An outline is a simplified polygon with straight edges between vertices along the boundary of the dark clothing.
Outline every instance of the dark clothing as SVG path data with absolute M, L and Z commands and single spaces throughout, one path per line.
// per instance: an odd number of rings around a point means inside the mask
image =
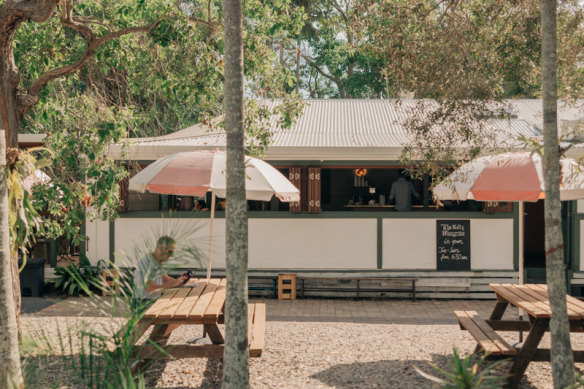
M 393 201 L 395 200 L 395 211 L 410 211 L 412 208 L 412 204 L 411 197 L 412 195 L 419 199 L 419 195 L 413 186 L 412 182 L 401 177 L 392 184 L 389 199 Z

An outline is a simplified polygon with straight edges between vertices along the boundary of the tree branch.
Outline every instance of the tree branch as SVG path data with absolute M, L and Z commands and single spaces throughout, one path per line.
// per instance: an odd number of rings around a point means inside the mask
M 338 11 L 348 25 L 349 25 L 349 20 L 347 16 L 342 8 L 339 3 L 335 0 L 333 0 L 331 3 L 334 8 Z
M 305 59 L 308 64 L 320 73 L 320 74 L 334 82 L 339 86 L 340 82 L 341 82 L 340 78 L 333 76 L 328 74 L 322 69 L 309 57 L 301 53 L 299 54 Z
M 36 80 L 31 85 L 28 89 L 26 94 L 18 96 L 19 109 L 22 115 L 32 108 L 37 102 L 43 88 L 50 82 L 58 78 L 72 74 L 80 70 L 94 55 L 97 49 L 109 41 L 130 34 L 144 32 L 150 32 L 159 22 L 159 20 L 149 25 L 144 26 L 124 28 L 107 34 L 98 38 L 91 28 L 72 19 L 72 8 L 73 2 L 69 0 L 63 3 L 63 15 L 60 22 L 65 26 L 79 32 L 87 38 L 88 44 L 84 52 L 79 59 L 73 63 L 49 71 L 43 74 Z

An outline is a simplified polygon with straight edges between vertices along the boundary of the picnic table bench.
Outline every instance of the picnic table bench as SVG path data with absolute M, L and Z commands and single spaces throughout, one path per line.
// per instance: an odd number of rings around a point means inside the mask
M 537 284 L 518 285 L 514 284 L 490 284 L 497 297 L 497 302 L 488 320 L 481 319 L 475 311 L 454 311 L 462 329 L 467 330 L 478 342 L 475 352 L 482 350 L 487 352 L 488 359 L 511 358 L 512 362 L 507 383 L 509 387 L 516 388 L 531 361 L 550 361 L 550 350 L 538 347 L 545 332 L 549 330 L 549 322 L 551 318 L 551 307 L 549 302 L 547 285 Z M 584 302 L 583 302 L 567 294 L 567 308 L 571 332 L 584 332 Z M 524 342 L 513 346 L 509 345 L 496 331 L 526 331 L 527 335 Z M 519 308 L 529 316 L 529 321 L 515 320 L 503 320 L 502 318 L 509 304 Z M 579 362 L 584 362 L 584 351 L 574 351 L 574 361 Z
M 305 290 L 316 291 L 354 292 L 355 292 L 358 299 L 361 292 L 388 292 L 403 291 L 404 289 L 397 289 L 395 283 L 407 283 L 412 287 L 410 288 L 412 301 L 416 301 L 416 284 L 417 278 L 395 277 L 345 277 L 323 276 L 303 276 L 301 275 L 296 277 L 300 284 L 300 295 L 303 299 Z M 311 281 L 337 281 L 341 283 L 348 283 L 354 281 L 356 282 L 356 288 L 351 288 L 346 285 L 312 285 L 308 287 L 304 284 L 306 280 Z M 373 288 L 370 286 L 363 288 L 361 282 L 372 283 L 378 283 L 379 287 Z
M 226 279 L 192 279 L 184 287 L 171 289 L 163 293 L 145 313 L 137 326 L 136 341 L 142 336 L 150 326 L 154 327 L 148 338 L 151 342 L 146 342 L 138 348 L 135 356 L 140 360 L 157 359 L 202 357 L 211 358 L 222 358 L 224 349 L 224 337 L 218 325 L 224 323 L 224 311 L 226 290 Z M 261 303 L 248 304 L 248 342 L 251 357 L 258 357 L 262 354 L 264 343 L 266 312 L 265 304 Z M 171 333 L 182 325 L 202 325 L 213 344 L 180 344 L 166 345 Z

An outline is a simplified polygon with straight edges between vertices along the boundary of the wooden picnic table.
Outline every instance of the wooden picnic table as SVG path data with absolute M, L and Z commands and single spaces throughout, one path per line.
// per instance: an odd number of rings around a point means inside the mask
M 226 294 L 226 279 L 191 279 L 185 286 L 168 290 L 163 293 L 145 313 L 137 326 L 137 341 L 143 335 L 150 326 L 154 326 L 148 341 L 138 348 L 136 356 L 139 360 L 156 359 L 205 357 L 210 358 L 223 358 L 224 340 L 223 334 L 218 325 L 224 323 L 224 310 Z M 250 346 L 250 356 L 255 357 L 260 356 L 263 349 L 265 328 L 265 304 L 248 304 L 248 338 Z M 166 345 L 171 333 L 182 325 L 202 325 L 212 344 L 180 344 Z
M 538 347 L 545 332 L 549 330 L 549 322 L 552 314 L 548 296 L 547 285 L 543 284 L 490 284 L 497 297 L 497 302 L 488 320 L 482 320 L 475 311 L 459 311 L 455 312 L 459 320 L 460 326 L 469 331 L 478 342 L 476 351 L 482 349 L 494 358 L 512 358 L 508 386 L 512 388 L 516 388 L 531 361 L 550 361 L 550 350 Z M 567 294 L 566 299 L 571 332 L 584 332 L 584 302 L 583 302 Z M 526 331 L 527 335 L 523 343 L 511 346 L 494 331 Z M 519 308 L 528 315 L 529 321 L 515 320 L 502 320 L 503 316 L 509 304 Z M 578 362 L 584 362 L 584 351 L 574 351 L 574 359 Z

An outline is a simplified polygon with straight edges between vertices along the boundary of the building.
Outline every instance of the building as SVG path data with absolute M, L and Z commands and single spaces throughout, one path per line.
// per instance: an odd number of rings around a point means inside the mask
M 274 129 L 273 142 L 267 151 L 265 160 L 281 170 L 301 190 L 302 204 L 267 203 L 249 202 L 249 267 L 251 275 L 268 276 L 284 272 L 314 274 L 417 277 L 419 297 L 491 297 L 488 286 L 489 282 L 510 281 L 517 278 L 519 249 L 518 244 L 517 208 L 514 204 L 454 203 L 439 207 L 432 201 L 428 178 L 414 183 L 421 196 L 411 212 L 395 212 L 388 202 L 390 187 L 403 167 L 398 159 L 409 135 L 403 124 L 419 101 L 365 100 L 312 100 L 307 102 L 302 116 L 290 130 L 277 130 L 275 117 L 271 123 Z M 178 204 L 175 196 L 128 193 L 119 219 L 111 223 L 99 221 L 87 224 L 87 255 L 93 261 L 110 258 L 119 264 L 131 266 L 136 259 L 132 255 L 145 238 L 174 227 L 187 235 L 189 240 L 200 242 L 205 250 L 209 219 L 206 213 L 184 211 L 168 212 Z M 172 134 L 155 138 L 132 139 L 129 145 L 112 145 L 110 155 L 123 162 L 143 166 L 167 154 L 190 150 L 223 148 L 226 135 L 219 129 L 209 131 L 208 126 L 196 125 Z M 481 120 L 513 148 L 520 147 L 517 137 L 542 138 L 541 100 L 509 100 L 509 117 L 501 118 L 496 115 Z M 543 239 L 543 207 L 541 202 L 526 205 L 525 232 L 526 281 L 541 281 L 545 274 Z M 571 275 L 584 278 L 584 259 L 579 244 L 584 238 L 584 201 L 564 203 L 564 223 L 566 243 L 566 260 Z M 449 225 L 468 226 L 463 237 L 467 260 L 463 269 L 441 265 L 438 259 L 441 241 L 436 230 Z M 225 265 L 224 218 L 219 211 L 215 226 L 213 249 L 213 269 L 220 274 Z M 584 110 L 560 104 L 560 131 L 568 131 L 580 123 Z M 572 156 L 579 155 L 580 147 L 569 149 Z

